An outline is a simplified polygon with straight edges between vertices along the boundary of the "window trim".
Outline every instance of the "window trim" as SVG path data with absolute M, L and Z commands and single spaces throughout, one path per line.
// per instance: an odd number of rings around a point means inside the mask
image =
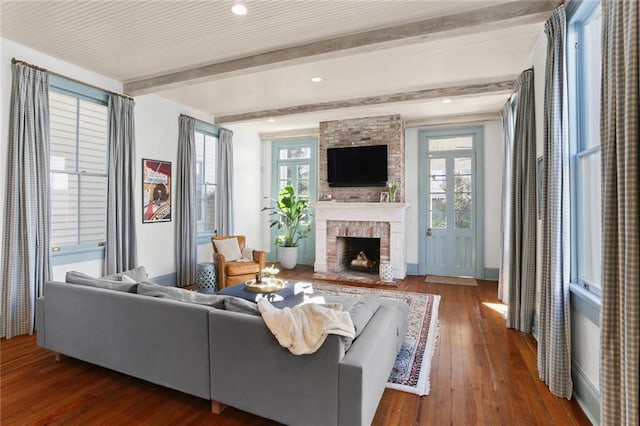
M 49 250 L 52 266 L 69 264 L 95 260 L 102 260 L 105 258 L 106 246 L 106 241 L 97 242 L 97 245 L 93 243 L 89 244 L 85 243 L 60 247 L 49 246 Z M 76 81 L 52 74 L 49 80 L 49 91 L 55 92 L 89 102 L 95 103 L 104 106 L 108 106 L 109 93 L 96 88 L 88 86 Z M 72 175 L 93 175 L 93 173 L 66 173 Z M 109 150 L 107 147 L 107 166 L 109 163 Z M 108 179 L 108 166 L 106 173 Z
M 217 142 L 219 139 L 219 129 L 218 127 L 208 123 L 199 121 L 196 121 L 195 127 L 194 131 L 202 134 L 206 136 L 215 137 Z M 202 245 L 211 243 L 211 238 L 217 234 L 217 230 L 214 229 L 213 232 L 207 231 L 197 233 L 196 238 L 196 245 Z M 215 184 L 217 190 L 217 181 Z M 196 182 L 196 186 L 199 184 Z
M 578 166 L 579 159 L 594 153 L 600 151 L 600 145 L 587 148 L 587 144 L 584 136 L 587 111 L 586 94 L 586 82 L 585 67 L 587 66 L 584 49 L 583 50 L 585 25 L 591 21 L 601 6 L 601 0 L 572 1 L 567 8 L 567 19 L 568 25 L 566 62 L 569 75 L 574 72 L 575 78 L 568 78 L 569 150 L 570 196 L 573 206 L 579 205 Z M 598 284 L 600 288 L 591 286 L 579 277 L 578 266 L 578 253 L 580 241 L 579 231 L 582 219 L 578 214 L 578 209 L 574 207 L 571 211 L 570 260 L 570 289 L 574 297 L 587 300 L 585 292 L 592 296 L 587 299 L 590 305 L 595 306 L 601 298 L 601 283 Z

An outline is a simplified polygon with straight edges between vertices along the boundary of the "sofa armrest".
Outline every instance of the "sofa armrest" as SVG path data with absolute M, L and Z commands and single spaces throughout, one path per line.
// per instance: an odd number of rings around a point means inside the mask
M 315 426 L 336 425 L 338 416 L 338 362 L 344 353 L 344 344 L 338 336 L 331 335 L 315 354 L 297 356 L 280 346 L 273 334 L 269 331 L 261 317 L 222 310 L 212 310 L 209 314 L 210 325 L 211 391 L 212 400 L 286 424 Z
M 397 356 L 397 313 L 393 312 L 393 307 L 382 305 L 373 316 L 358 338 L 353 343 L 349 350 L 340 362 L 339 373 L 339 425 L 346 426 L 371 424 Z
M 266 253 L 267 252 L 263 251 L 254 250 L 253 253 L 253 260 L 259 263 L 260 267 L 260 271 L 261 270 L 265 268 L 266 257 Z

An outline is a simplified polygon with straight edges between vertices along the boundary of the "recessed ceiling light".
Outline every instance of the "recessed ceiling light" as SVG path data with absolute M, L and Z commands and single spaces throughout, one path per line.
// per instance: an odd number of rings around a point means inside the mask
M 312 77 L 311 80 L 312 82 L 317 83 L 322 81 L 322 78 L 320 77 Z
M 243 4 L 239 3 L 235 4 L 234 4 L 231 9 L 234 14 L 241 16 L 246 14 L 247 13 L 247 9 Z
M 450 99 L 443 99 L 442 103 L 443 103 L 447 104 L 452 102 L 452 100 Z
M 268 122 L 272 123 L 276 121 L 274 118 L 270 118 L 269 117 Z

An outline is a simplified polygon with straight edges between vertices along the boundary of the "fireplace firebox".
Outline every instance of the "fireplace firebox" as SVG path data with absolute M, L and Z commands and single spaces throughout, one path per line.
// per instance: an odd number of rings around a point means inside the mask
M 346 237 L 337 237 L 337 272 L 347 271 L 349 270 L 377 274 L 380 260 L 380 238 Z

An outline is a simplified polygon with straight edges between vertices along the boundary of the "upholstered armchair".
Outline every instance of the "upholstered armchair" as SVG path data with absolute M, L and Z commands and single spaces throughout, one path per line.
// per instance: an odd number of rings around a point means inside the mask
M 211 238 L 213 247 L 214 259 L 217 264 L 217 276 L 219 289 L 256 278 L 255 275 L 265 267 L 266 251 L 251 250 L 250 254 L 246 248 L 246 239 L 244 235 L 235 235 L 233 236 L 220 236 Z

